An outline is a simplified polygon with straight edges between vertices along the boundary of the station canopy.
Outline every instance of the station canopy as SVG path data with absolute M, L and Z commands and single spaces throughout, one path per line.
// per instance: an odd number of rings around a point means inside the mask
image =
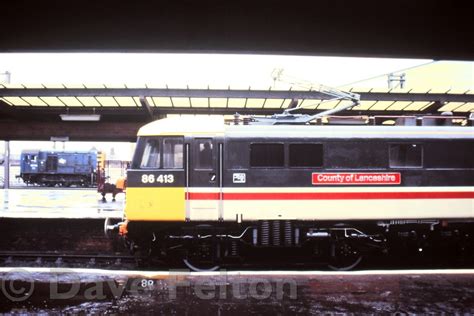
M 165 55 L 161 66 L 156 64 L 156 58 L 140 55 L 140 59 L 150 68 L 145 72 L 144 83 L 121 83 L 120 78 L 113 78 L 114 83 L 92 83 L 93 78 L 104 79 L 101 75 L 117 68 L 115 64 L 125 62 L 127 57 L 116 56 L 112 68 L 97 69 L 87 77 L 78 77 L 81 81 L 88 77 L 87 82 L 72 83 L 70 75 L 63 83 L 64 73 L 45 72 L 46 67 L 41 68 L 41 59 L 36 58 L 34 63 L 30 63 L 31 77 L 26 73 L 16 80 L 25 79 L 29 82 L 0 83 L 0 110 L 5 114 L 12 110 L 21 116 L 41 112 L 43 117 L 59 118 L 58 113 L 95 113 L 114 118 L 127 117 L 138 117 L 144 113 L 149 117 L 174 114 L 210 114 L 231 115 L 235 113 L 254 115 L 271 115 L 292 107 L 301 107 L 300 112 L 313 113 L 344 106 L 351 101 L 341 100 L 327 101 L 333 97 L 321 91 L 319 83 L 326 84 L 332 79 L 328 86 L 337 82 L 337 89 L 360 95 L 360 104 L 340 114 L 347 115 L 366 114 L 370 115 L 439 114 L 446 111 L 461 115 L 474 111 L 474 64 L 469 62 L 433 61 L 420 61 L 413 67 L 340 85 L 344 78 L 357 78 L 362 69 L 354 66 L 362 60 L 338 59 L 305 59 L 303 64 L 288 64 L 297 68 L 308 68 L 304 75 L 316 78 L 318 83 L 306 81 L 298 75 L 292 76 L 291 69 L 275 68 L 271 74 L 259 66 L 270 58 L 244 56 L 239 59 L 228 57 L 216 62 L 216 57 L 183 57 L 174 64 L 189 68 L 188 77 L 186 71 L 176 81 L 176 72 L 171 68 L 166 74 L 166 62 L 174 60 Z M 235 73 L 221 72 L 206 67 L 223 68 L 227 67 L 245 74 L 236 85 Z M 74 56 L 65 58 L 61 65 L 56 57 L 48 61 L 70 68 L 75 60 Z M 31 78 L 42 78 L 60 80 L 54 83 L 31 83 Z M 378 71 L 377 62 L 369 63 L 373 73 Z M 199 83 L 188 81 L 196 73 Z M 387 64 L 397 65 L 397 61 L 381 61 Z M 155 78 L 154 71 L 161 70 L 162 75 Z M 274 59 L 275 63 L 283 61 L 288 63 L 289 59 Z M 103 58 L 100 63 L 105 64 L 110 58 Z M 87 63 L 99 60 L 92 56 Z M 241 60 L 242 66 L 234 64 Z M 324 67 L 326 63 L 330 63 L 330 67 Z M 74 71 L 80 72 L 81 66 Z M 23 63 L 28 59 L 20 59 Z
M 93 139 L 99 132 L 108 131 L 103 139 L 133 139 L 135 131 L 146 122 L 167 116 L 178 115 L 222 115 L 230 117 L 237 113 L 243 115 L 273 115 L 298 107 L 291 113 L 315 114 L 332 109 L 345 108 L 353 102 L 347 99 L 335 99 L 324 86 L 294 77 L 276 69 L 276 75 L 265 74 L 269 79 L 258 83 L 248 80 L 251 85 L 239 84 L 226 84 L 225 79 L 219 85 L 213 84 L 155 83 L 94 84 L 89 82 L 75 84 L 70 82 L 60 83 L 0 83 L 0 129 L 7 139 L 27 139 L 33 135 L 44 140 L 49 135 L 66 135 L 80 134 L 77 139 Z M 448 111 L 457 117 L 470 117 L 474 111 L 474 64 L 466 62 L 442 62 L 432 61 L 425 64 L 389 74 L 361 80 L 337 86 L 337 90 L 360 95 L 360 103 L 335 114 L 345 116 L 436 116 Z M 89 121 L 99 121 L 101 126 L 83 125 L 65 121 Z M 15 122 L 29 123 L 29 125 L 19 125 Z
M 150 114 L 232 114 L 236 112 L 243 114 L 271 114 L 280 112 L 296 102 L 306 113 L 336 108 L 344 105 L 345 101 L 338 100 L 326 102 L 331 97 L 316 91 L 300 89 L 280 90 L 254 90 L 250 86 L 248 90 L 218 89 L 204 89 L 157 87 L 150 85 L 137 86 L 97 85 L 30 85 L 22 84 L 18 85 L 0 84 L 0 101 L 13 108 L 25 110 L 41 110 L 46 115 L 62 111 L 66 113 L 102 113 L 112 115 L 114 110 L 116 115 L 133 113 L 133 109 L 145 107 Z M 345 113 L 364 114 L 438 114 L 446 111 L 461 114 L 474 111 L 474 90 L 454 91 L 450 89 L 442 91 L 411 89 L 405 92 L 393 91 L 393 89 L 366 89 L 361 88 L 347 90 L 361 95 L 361 103 Z

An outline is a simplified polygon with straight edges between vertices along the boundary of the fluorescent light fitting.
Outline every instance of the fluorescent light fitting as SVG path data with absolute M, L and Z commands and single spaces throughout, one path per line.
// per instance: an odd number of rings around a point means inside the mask
M 62 121 L 100 121 L 101 115 L 97 114 L 60 114 Z

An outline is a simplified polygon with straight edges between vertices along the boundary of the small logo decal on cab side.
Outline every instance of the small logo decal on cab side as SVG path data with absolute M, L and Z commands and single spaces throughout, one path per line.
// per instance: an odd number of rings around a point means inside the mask
M 233 183 L 246 183 L 246 174 L 244 173 L 233 173 Z

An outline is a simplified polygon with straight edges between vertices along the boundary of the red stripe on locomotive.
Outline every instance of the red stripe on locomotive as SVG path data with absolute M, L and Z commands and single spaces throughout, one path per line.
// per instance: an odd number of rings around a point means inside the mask
M 320 192 L 296 193 L 285 192 L 281 193 L 223 193 L 223 200 L 337 200 L 380 199 L 467 199 L 474 198 L 474 192 Z M 189 200 L 219 200 L 219 193 L 211 193 L 191 192 L 188 197 Z

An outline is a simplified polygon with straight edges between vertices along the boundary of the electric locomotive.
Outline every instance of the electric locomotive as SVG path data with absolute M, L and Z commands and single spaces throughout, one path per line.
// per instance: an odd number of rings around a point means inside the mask
M 127 177 L 127 195 L 124 221 L 114 226 L 126 240 L 132 252 L 164 259 L 177 258 L 194 270 L 214 270 L 227 263 L 243 262 L 248 255 L 275 259 L 284 253 L 292 260 L 306 256 L 315 262 L 326 264 L 333 269 L 346 270 L 356 267 L 366 255 L 390 252 L 402 247 L 404 253 L 427 251 L 441 243 L 459 255 L 473 253 L 474 209 L 474 138 L 472 119 L 465 118 L 458 121 L 467 126 L 455 126 L 451 117 L 398 119 L 396 126 L 344 125 L 323 124 L 320 118 L 311 123 L 297 115 L 237 119 L 227 126 L 223 119 L 167 118 L 150 123 L 139 130 L 136 150 Z

